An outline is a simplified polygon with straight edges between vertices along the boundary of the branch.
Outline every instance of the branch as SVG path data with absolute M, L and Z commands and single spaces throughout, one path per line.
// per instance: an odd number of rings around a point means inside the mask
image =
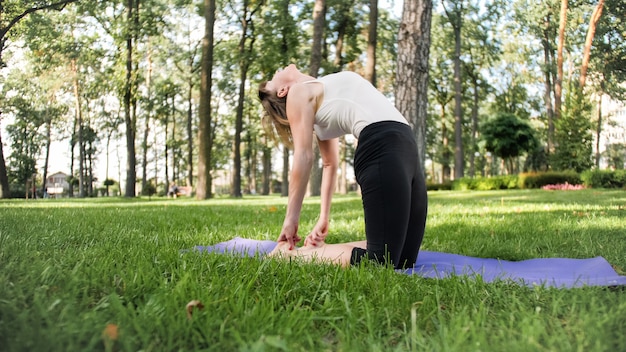
M 0 29 L 0 38 L 4 38 L 8 31 L 26 16 L 37 11 L 49 9 L 54 8 L 59 11 L 64 10 L 65 6 L 71 3 L 79 1 L 80 0 L 63 0 L 55 3 L 48 4 L 30 8 L 26 10 L 19 15 L 12 19 L 6 27 Z

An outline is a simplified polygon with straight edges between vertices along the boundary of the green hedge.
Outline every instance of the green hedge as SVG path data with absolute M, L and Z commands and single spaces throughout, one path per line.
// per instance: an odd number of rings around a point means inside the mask
M 452 188 L 452 184 L 451 182 L 439 183 L 435 183 L 427 182 L 426 186 L 428 191 L 434 191 L 447 190 L 451 190 Z
M 511 189 L 517 188 L 517 175 L 507 175 L 505 176 L 498 176 L 486 178 L 482 177 L 474 178 L 461 178 L 453 181 L 452 186 L 452 190 L 488 190 Z
M 581 178 L 585 186 L 591 188 L 626 188 L 626 170 L 589 170 L 581 173 Z
M 588 188 L 626 188 L 626 170 L 589 170 L 579 174 L 573 171 L 567 171 L 559 172 L 553 171 L 533 173 L 524 173 L 517 175 L 496 176 L 492 177 L 462 178 L 455 180 L 450 183 L 436 184 L 431 183 L 427 184 L 428 191 L 439 190 L 489 190 L 512 189 L 536 189 L 541 188 L 547 185 L 558 185 L 562 184 L 579 185 L 583 185 Z
M 531 189 L 541 188 L 546 185 L 569 184 L 575 185 L 584 184 L 579 174 L 573 171 L 565 171 L 561 172 L 549 171 L 548 172 L 532 173 L 523 173 L 518 176 L 518 187 L 522 189 Z

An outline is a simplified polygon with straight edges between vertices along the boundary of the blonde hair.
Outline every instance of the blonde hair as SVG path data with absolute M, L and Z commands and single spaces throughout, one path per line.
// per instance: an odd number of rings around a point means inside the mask
M 277 92 L 270 90 L 266 88 L 267 81 L 260 84 L 258 95 L 265 112 L 265 114 L 262 119 L 262 124 L 266 132 L 273 140 L 278 140 L 277 135 L 284 144 L 289 148 L 293 148 L 293 143 L 291 131 L 286 111 L 286 97 L 278 97 Z

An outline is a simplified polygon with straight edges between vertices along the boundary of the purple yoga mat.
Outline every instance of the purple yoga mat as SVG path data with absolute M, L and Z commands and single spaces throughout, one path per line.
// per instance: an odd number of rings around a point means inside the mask
M 461 276 L 480 276 L 486 282 L 491 282 L 495 280 L 510 280 L 528 286 L 540 285 L 561 288 L 569 288 L 587 286 L 619 286 L 626 285 L 626 276 L 620 276 L 603 257 L 583 259 L 553 258 L 542 258 L 519 261 L 508 261 L 496 259 L 471 257 L 467 256 L 421 250 L 414 268 L 399 271 L 408 274 L 412 274 L 428 278 L 446 278 L 454 275 Z M 229 253 L 245 256 L 265 255 L 273 249 L 277 243 L 273 241 L 237 238 L 211 246 L 195 246 L 196 250 L 204 252 Z

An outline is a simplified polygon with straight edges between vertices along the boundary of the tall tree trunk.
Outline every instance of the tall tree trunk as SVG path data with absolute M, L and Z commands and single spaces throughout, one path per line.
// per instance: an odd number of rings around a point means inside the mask
M 268 143 L 264 143 L 262 149 L 262 161 L 263 165 L 262 182 L 262 195 L 268 195 L 272 193 L 271 187 L 272 171 L 272 156 L 271 149 L 268 145 Z
M 10 192 L 8 176 L 5 159 L 4 156 L 2 139 L 0 134 L 0 198 L 5 199 L 10 197 Z M 0 124 L 2 120 L 0 117 Z
M 290 153 L 289 149 L 284 146 L 283 147 L 283 162 L 282 177 L 281 192 L 281 196 L 285 197 L 288 196 L 289 184 L 289 169 L 290 163 L 289 161 L 290 157 Z
M 216 0 L 204 0 L 204 6 L 205 28 L 202 44 L 201 77 L 198 136 L 199 143 L 198 164 L 198 181 L 196 195 L 197 199 L 207 199 L 212 197 L 212 186 L 211 165 L 213 137 L 212 139 L 211 96 L 213 57 L 214 31 Z
M 85 172 L 84 168 L 85 158 L 84 135 L 82 112 L 82 107 L 79 87 L 78 70 L 76 60 L 72 59 L 71 62 L 71 67 L 73 79 L 73 91 L 75 98 L 75 111 L 78 130 L 77 134 L 79 151 L 79 197 L 81 198 L 85 197 L 85 178 L 84 180 Z
M 247 9 L 250 4 L 247 0 L 243 3 L 244 13 L 241 21 L 242 27 L 242 36 L 240 40 L 238 49 L 241 58 L 239 63 L 240 73 L 240 77 L 238 98 L 238 102 L 236 110 L 235 133 L 233 147 L 234 160 L 233 161 L 233 176 L 231 192 L 231 196 L 238 198 L 242 197 L 241 186 L 241 135 L 243 128 L 243 118 L 245 99 L 245 92 L 248 72 L 250 64 L 252 51 L 255 39 L 253 20 L 254 15 L 260 9 L 260 4 L 251 10 Z
M 142 187 L 141 185 L 142 192 L 146 189 L 147 185 L 148 171 L 147 173 L 148 159 L 148 142 L 150 130 L 150 125 L 151 117 L 153 109 L 152 98 L 152 84 L 151 86 L 152 68 L 151 49 L 148 50 L 147 64 L 148 64 L 147 68 L 146 81 L 148 105 L 149 105 L 148 111 L 147 111 L 144 123 L 144 131 L 142 143 L 141 145 L 142 149 L 142 166 L 141 164 L 142 172 Z
M 349 21 L 349 16 L 352 16 L 351 9 L 354 5 L 353 1 L 346 4 L 347 10 L 343 13 L 341 21 L 337 29 L 337 39 L 335 47 L 335 56 L 334 65 L 337 72 L 342 71 L 344 66 L 343 53 L 345 34 L 347 32 Z M 343 194 L 347 193 L 347 162 L 346 158 L 347 150 L 346 136 L 341 136 L 339 142 L 340 164 L 341 172 L 337 174 L 337 184 L 339 193 Z M 368 56 L 366 68 L 365 78 L 369 80 L 367 71 L 370 63 L 374 63 L 375 58 L 370 58 L 370 52 L 368 47 Z
M 245 82 L 247 79 L 247 72 L 242 72 L 248 68 L 242 67 L 248 65 L 241 65 L 238 102 L 236 110 L 235 131 L 233 146 L 233 164 L 232 179 L 231 196 L 237 198 L 242 197 L 241 186 L 241 135 L 243 128 L 243 115 L 245 88 Z M 246 55 L 242 52 L 240 52 L 241 55 Z M 245 38 L 241 39 L 245 42 Z
M 463 1 L 459 1 L 455 6 L 454 13 L 449 13 L 445 10 L 448 18 L 453 27 L 454 37 L 455 41 L 453 63 L 454 61 L 454 78 L 455 100 L 454 114 L 455 126 L 454 130 L 455 140 L 455 151 L 454 176 L 456 180 L 464 176 L 464 167 L 465 162 L 463 146 L 463 122 L 461 72 L 461 35 L 463 24 Z
M 193 137 L 192 139 L 193 131 L 193 85 L 192 79 L 189 80 L 188 94 L 187 101 L 188 99 L 187 122 L 186 126 L 187 140 L 187 186 L 193 186 Z
M 165 139 L 164 152 L 164 159 L 165 161 L 164 166 L 165 182 L 167 188 L 173 180 L 173 177 L 171 180 L 169 176 L 170 175 L 169 170 L 169 162 L 170 148 L 169 133 L 170 115 L 171 109 L 167 109 L 166 111 L 164 125 L 164 135 Z M 168 103 L 169 94 L 166 94 L 164 101 Z
M 172 126 L 171 140 L 171 157 L 172 177 L 172 181 L 178 183 L 179 180 L 176 159 L 178 147 L 177 148 L 176 133 L 176 116 L 175 97 L 175 93 L 173 93 L 170 98 L 171 98 L 170 107 L 171 111 L 170 114 Z
M 317 77 L 321 66 L 322 54 L 322 48 L 323 32 L 325 24 L 325 20 L 326 4 L 325 0 L 315 0 L 313 12 L 313 39 L 311 53 L 309 75 Z
M 125 89 L 123 100 L 125 116 L 127 157 L 126 174 L 125 197 L 135 197 L 136 171 L 135 139 L 136 129 L 136 123 L 133 118 L 131 108 L 133 92 L 133 40 L 135 35 L 134 20 L 134 0 L 127 0 L 127 25 L 129 29 L 127 34 L 126 43 L 126 66 Z
M 313 22 L 314 26 L 313 31 L 313 40 L 311 52 L 309 75 L 314 77 L 318 76 L 322 58 L 322 48 L 323 32 L 325 24 L 326 3 L 325 0 L 315 0 L 313 12 Z M 311 172 L 309 179 L 309 193 L 313 196 L 319 196 L 321 192 L 322 170 L 319 164 L 320 156 L 320 152 L 317 143 L 315 143 L 313 160 Z
M 552 84 L 553 64 L 551 53 L 552 53 L 552 48 L 549 30 L 550 24 L 550 17 L 545 17 L 542 43 L 544 54 L 544 104 L 546 111 L 548 125 L 547 148 L 547 154 L 554 154 L 554 133 L 555 129 L 554 122 L 554 111 L 552 103 L 552 94 L 553 88 Z
M 368 41 L 366 53 L 366 58 L 365 73 L 364 77 L 369 81 L 376 87 L 376 58 L 377 36 L 378 0 L 369 0 L 369 7 L 370 11 L 369 16 Z
M 471 151 L 469 155 L 470 159 L 470 165 L 469 176 L 474 179 L 475 173 L 475 154 L 477 151 L 476 144 L 477 146 L 478 122 L 479 89 L 478 78 L 474 75 L 470 78 L 472 79 L 473 93 L 473 99 L 471 111 L 471 147 Z
M 348 194 L 347 175 L 347 152 L 348 148 L 347 143 L 346 136 L 342 136 L 339 140 L 340 146 L 340 166 L 341 174 L 337 176 L 339 177 L 337 184 L 339 189 L 338 188 L 339 193 L 344 194 Z
M 427 98 L 430 39 L 430 32 L 432 13 L 432 0 L 404 0 L 403 12 L 398 35 L 398 55 L 395 95 L 397 108 L 407 119 L 413 128 L 417 143 L 418 153 L 423 171 L 425 163 L 426 133 L 425 127 L 427 115 Z
M 600 159 L 601 155 L 600 150 L 600 141 L 602 129 L 602 98 L 604 93 L 603 90 L 604 86 L 604 82 L 601 82 L 601 90 L 599 93 L 597 107 L 597 115 L 596 138 L 596 147 L 595 164 L 596 168 L 600 168 Z
M 43 175 L 42 184 L 41 188 L 43 193 L 46 193 L 46 182 L 49 164 L 50 151 L 52 139 L 51 141 L 51 125 L 52 125 L 50 116 L 48 116 L 48 112 L 46 112 L 45 133 L 46 146 L 45 147 L 45 155 L 43 171 Z
M 590 20 L 590 23 L 586 37 L 581 68 L 581 71 L 579 83 L 581 89 L 583 89 L 586 83 L 587 71 L 590 58 L 590 54 L 592 42 L 595 35 L 597 24 L 599 21 L 603 10 L 604 0 L 599 0 L 598 4 L 595 7 Z
M 555 119 L 558 120 L 561 116 L 562 95 L 563 73 L 563 54 L 565 39 L 565 31 L 567 22 L 568 0 L 561 0 L 561 5 L 559 27 L 559 33 L 558 31 L 559 38 L 557 48 L 557 77 L 555 83 Z
M 449 142 L 448 131 L 446 123 L 446 117 L 445 106 L 443 103 L 441 106 L 441 113 L 440 117 L 441 121 L 442 146 L 442 183 L 449 181 L 451 176 L 450 161 Z

